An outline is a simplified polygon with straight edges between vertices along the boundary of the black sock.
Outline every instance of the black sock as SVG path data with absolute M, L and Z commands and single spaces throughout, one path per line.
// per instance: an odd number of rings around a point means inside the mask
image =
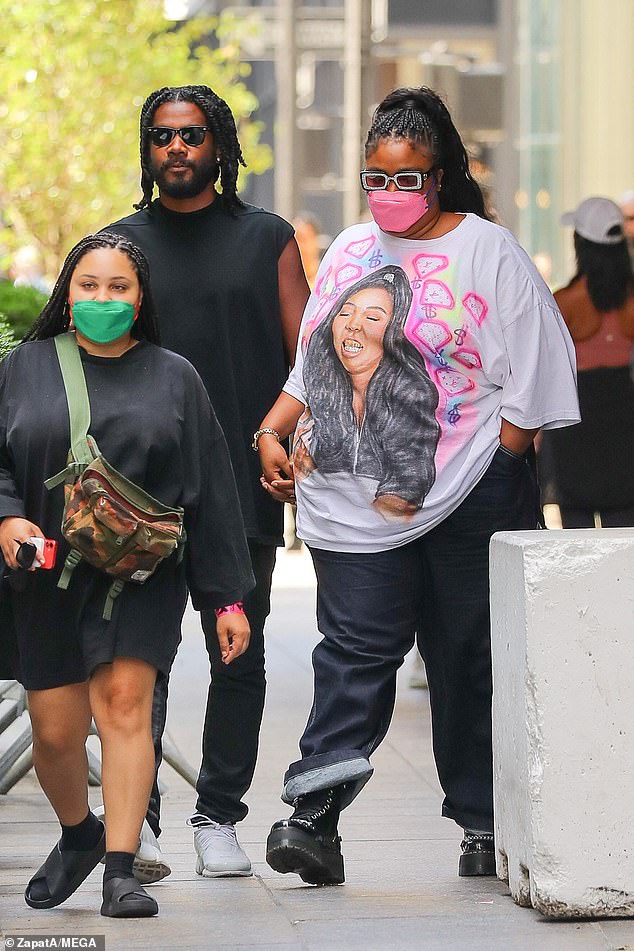
M 62 835 L 60 841 L 60 850 L 87 851 L 92 850 L 97 844 L 103 833 L 103 825 L 93 813 L 89 811 L 85 819 L 77 825 L 69 826 L 61 825 L 62 831 Z
M 135 853 L 108 851 L 105 857 L 105 868 L 103 880 L 104 884 L 112 878 L 128 878 L 133 877 L 133 862 L 135 857 Z

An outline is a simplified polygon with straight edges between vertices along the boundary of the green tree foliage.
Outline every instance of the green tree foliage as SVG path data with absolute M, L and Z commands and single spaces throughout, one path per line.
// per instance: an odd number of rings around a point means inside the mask
M 17 345 L 17 340 L 9 324 L 0 312 L 0 361 Z
M 167 85 L 206 83 L 227 100 L 235 116 L 249 172 L 262 172 L 271 165 L 270 149 L 259 142 L 261 124 L 249 119 L 258 103 L 242 81 L 250 68 L 240 60 L 240 28 L 231 16 L 177 23 L 165 20 L 161 0 L 0 0 L 0 121 L 4 132 L 0 164 L 0 215 L 4 224 L 0 236 L 7 249 L 36 242 L 42 251 L 48 276 L 55 277 L 68 249 L 83 236 L 99 229 L 112 220 L 132 212 L 132 202 L 140 199 L 138 124 L 141 103 L 152 90 Z
M 21 339 L 29 330 L 41 312 L 48 299 L 47 295 L 32 287 L 24 285 L 15 287 L 11 280 L 0 281 L 0 315 L 8 321 L 17 337 Z

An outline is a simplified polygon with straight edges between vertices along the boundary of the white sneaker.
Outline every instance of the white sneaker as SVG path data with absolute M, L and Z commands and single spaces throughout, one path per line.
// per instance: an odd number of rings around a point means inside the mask
M 197 854 L 196 873 L 209 878 L 231 876 L 252 876 L 252 868 L 250 860 L 239 844 L 234 825 L 230 823 L 222 824 L 197 813 L 186 821 L 194 830 L 194 847 Z
M 133 865 L 133 873 L 138 882 L 143 885 L 148 885 L 157 883 L 171 874 L 171 869 L 161 851 L 159 842 L 145 818 L 141 830 L 139 846 L 137 850 Z M 93 810 L 94 814 L 105 823 L 104 806 L 100 805 Z M 103 864 L 106 859 L 101 859 Z

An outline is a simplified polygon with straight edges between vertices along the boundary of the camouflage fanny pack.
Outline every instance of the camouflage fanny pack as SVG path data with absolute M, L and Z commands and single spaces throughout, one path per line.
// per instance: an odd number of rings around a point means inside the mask
M 111 618 L 113 603 L 126 582 L 144 583 L 164 559 L 177 552 L 177 559 L 182 559 L 185 537 L 182 507 L 168 507 L 159 502 L 112 467 L 100 453 L 94 440 L 88 433 L 90 422 L 90 406 L 84 373 L 74 334 L 68 333 L 55 336 L 56 350 L 63 378 L 69 410 L 71 434 L 71 446 L 66 469 L 45 481 L 46 488 L 51 489 L 64 482 L 65 503 L 62 521 L 62 534 L 71 546 L 57 586 L 66 590 L 76 566 L 82 559 L 114 578 L 106 600 L 103 616 L 107 621 Z

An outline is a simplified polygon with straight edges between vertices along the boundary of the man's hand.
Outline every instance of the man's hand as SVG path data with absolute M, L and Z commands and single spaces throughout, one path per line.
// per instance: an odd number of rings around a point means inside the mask
M 248 621 L 244 614 L 234 613 L 228 613 L 220 616 L 216 621 L 216 630 L 223 663 L 229 664 L 248 649 L 250 637 L 250 629 Z
M 6 517 L 0 524 L 0 547 L 6 566 L 16 571 L 19 567 L 15 556 L 20 545 L 33 537 L 44 537 L 43 533 L 37 525 L 22 517 Z M 35 558 L 38 564 L 43 564 L 44 556 L 37 550 Z M 35 570 L 34 567 L 28 570 Z
M 270 434 L 261 434 L 258 443 L 258 449 L 262 466 L 263 474 L 260 481 L 264 489 L 277 501 L 295 503 L 294 477 L 291 463 L 282 445 Z

